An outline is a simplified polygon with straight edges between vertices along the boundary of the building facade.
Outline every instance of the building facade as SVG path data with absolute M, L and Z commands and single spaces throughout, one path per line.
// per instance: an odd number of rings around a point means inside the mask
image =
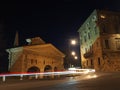
M 118 12 L 107 11 L 101 10 L 94 10 L 92 13 L 85 21 L 79 29 L 78 32 L 79 32 L 80 42 L 81 60 L 82 68 L 93 68 L 97 71 L 120 71 L 120 13 Z
M 12 72 L 16 72 L 20 73 L 27 72 L 42 72 L 55 71 L 59 71 L 64 70 L 64 68 L 63 64 L 65 55 L 54 46 L 52 44 L 48 43 L 48 44 L 43 41 L 43 40 L 38 37 L 30 39 L 26 39 L 26 40 L 28 43 L 28 45 L 19 47 L 11 48 L 6 50 L 9 54 L 9 71 Z

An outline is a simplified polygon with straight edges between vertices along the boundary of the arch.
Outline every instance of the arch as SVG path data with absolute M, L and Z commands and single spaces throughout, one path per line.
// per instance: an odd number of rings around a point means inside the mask
M 46 65 L 44 69 L 44 72 L 48 72 L 52 71 L 52 67 L 50 65 Z
M 33 66 L 29 68 L 28 68 L 27 72 L 36 72 L 34 73 L 39 72 L 40 72 L 40 69 L 38 67 L 34 66 Z

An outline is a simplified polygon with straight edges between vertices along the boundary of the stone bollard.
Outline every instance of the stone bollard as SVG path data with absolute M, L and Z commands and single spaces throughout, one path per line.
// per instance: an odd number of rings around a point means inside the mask
M 4 83 L 6 81 L 6 77 L 4 75 L 2 79 L 3 81 Z
M 38 75 L 36 73 L 35 78 L 36 79 L 38 79 Z
M 20 75 L 20 80 L 23 80 L 23 75 Z

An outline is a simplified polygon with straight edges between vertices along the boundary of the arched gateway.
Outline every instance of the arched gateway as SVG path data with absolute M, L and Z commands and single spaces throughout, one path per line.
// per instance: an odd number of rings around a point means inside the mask
M 30 67 L 27 72 L 36 72 L 34 73 L 39 72 L 40 72 L 40 69 L 38 67 L 34 66 L 32 67 Z
M 50 65 L 46 65 L 44 69 L 44 72 L 51 72 L 52 71 L 52 67 Z

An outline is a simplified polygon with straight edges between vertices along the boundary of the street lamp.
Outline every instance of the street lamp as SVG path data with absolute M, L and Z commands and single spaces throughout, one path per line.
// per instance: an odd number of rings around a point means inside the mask
M 74 58 L 74 59 L 78 59 L 77 55 L 76 57 L 75 55 L 76 55 L 75 51 L 72 51 L 71 53 Z
M 75 53 L 73 50 L 71 53 L 74 57 Z
M 68 54 L 68 60 L 69 60 L 69 62 L 68 64 L 70 67 L 73 67 L 74 65 L 77 66 L 80 63 L 77 63 L 78 61 L 75 60 L 78 60 L 79 57 L 77 57 L 77 52 L 75 50 L 78 50 L 78 39 L 74 38 L 69 39 L 69 44 L 68 44 L 68 48 L 70 49 L 68 51 L 69 54 Z M 72 46 L 74 46 L 73 48 Z M 72 51 L 72 50 L 74 50 Z M 72 48 L 71 48 L 72 47 Z
M 79 47 L 79 43 L 77 38 L 74 38 L 70 40 L 70 43 L 72 46 L 75 46 L 75 47 L 73 47 L 74 48 L 74 50 L 78 50 Z M 72 58 L 73 58 L 73 62 L 75 65 L 78 65 L 78 63 L 74 63 L 79 61 L 76 61 L 77 60 L 80 58 L 78 57 L 77 53 L 80 53 L 78 51 L 75 51 L 71 53 L 73 57 Z M 75 61 L 74 61 L 75 60 Z
M 76 45 L 76 40 L 71 40 L 71 44 L 73 45 Z
M 78 57 L 76 56 L 74 56 L 74 59 L 78 59 Z

